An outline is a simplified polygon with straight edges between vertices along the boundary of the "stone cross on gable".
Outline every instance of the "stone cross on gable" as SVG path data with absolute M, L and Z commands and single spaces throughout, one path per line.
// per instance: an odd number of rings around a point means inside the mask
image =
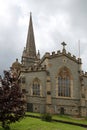
M 68 45 L 64 42 L 62 42 L 61 45 L 63 45 L 63 50 L 65 50 L 65 46 Z

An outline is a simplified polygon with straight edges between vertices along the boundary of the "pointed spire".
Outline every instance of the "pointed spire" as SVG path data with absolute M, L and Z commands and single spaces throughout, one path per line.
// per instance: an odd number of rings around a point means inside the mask
M 40 51 L 38 49 L 37 58 L 39 61 L 40 59 Z
M 31 58 L 35 58 L 36 56 L 36 49 L 34 35 L 33 27 L 32 18 L 32 13 L 30 11 L 30 17 L 29 26 L 27 38 L 26 47 L 26 53 L 27 57 Z

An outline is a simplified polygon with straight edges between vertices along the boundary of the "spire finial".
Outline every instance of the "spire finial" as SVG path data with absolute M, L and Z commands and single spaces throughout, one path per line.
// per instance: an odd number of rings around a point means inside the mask
M 40 59 L 40 51 L 38 49 L 37 58 L 38 59 Z
M 30 12 L 30 16 L 32 16 L 32 12 Z
M 40 54 L 40 51 L 38 49 L 38 54 Z
M 18 58 L 16 58 L 16 62 L 18 62 Z

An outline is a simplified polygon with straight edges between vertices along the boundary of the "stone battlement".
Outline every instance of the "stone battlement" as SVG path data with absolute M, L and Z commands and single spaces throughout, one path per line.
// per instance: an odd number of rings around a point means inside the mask
M 75 55 L 71 55 L 71 53 L 70 52 L 66 52 L 66 50 L 63 50 L 62 53 L 59 49 L 57 52 L 53 51 L 52 53 L 46 52 L 44 56 L 42 57 L 42 61 L 46 58 L 52 59 L 50 58 L 58 57 L 64 55 L 71 59 L 80 64 L 82 63 L 81 58 L 76 58 L 76 56 Z
M 21 71 L 32 72 L 38 71 L 42 71 L 46 70 L 46 65 L 42 65 L 38 66 L 34 65 L 35 66 L 31 66 L 27 68 L 22 68 Z
M 87 72 L 82 71 L 78 72 L 80 73 L 80 76 L 84 76 L 87 77 Z
M 83 76 L 87 77 L 87 72 L 83 72 Z

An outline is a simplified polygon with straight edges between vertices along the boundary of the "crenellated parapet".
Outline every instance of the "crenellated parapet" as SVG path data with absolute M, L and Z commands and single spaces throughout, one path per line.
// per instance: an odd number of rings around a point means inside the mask
M 82 71 L 78 72 L 80 73 L 80 77 L 87 77 L 87 72 Z
M 71 53 L 70 52 L 66 52 L 66 50 L 60 51 L 59 49 L 57 52 L 53 51 L 52 53 L 46 52 L 44 56 L 42 57 L 41 62 L 47 58 L 49 59 L 62 56 L 64 55 L 65 56 L 78 63 L 78 64 L 82 64 L 81 58 L 76 58 L 76 56 L 75 55 L 71 55 Z
M 42 65 L 38 66 L 34 65 L 29 67 L 24 68 L 26 67 L 21 68 L 21 71 L 27 72 L 31 72 L 44 71 L 46 70 L 46 65 Z
M 84 76 L 87 77 L 87 72 L 84 72 Z

